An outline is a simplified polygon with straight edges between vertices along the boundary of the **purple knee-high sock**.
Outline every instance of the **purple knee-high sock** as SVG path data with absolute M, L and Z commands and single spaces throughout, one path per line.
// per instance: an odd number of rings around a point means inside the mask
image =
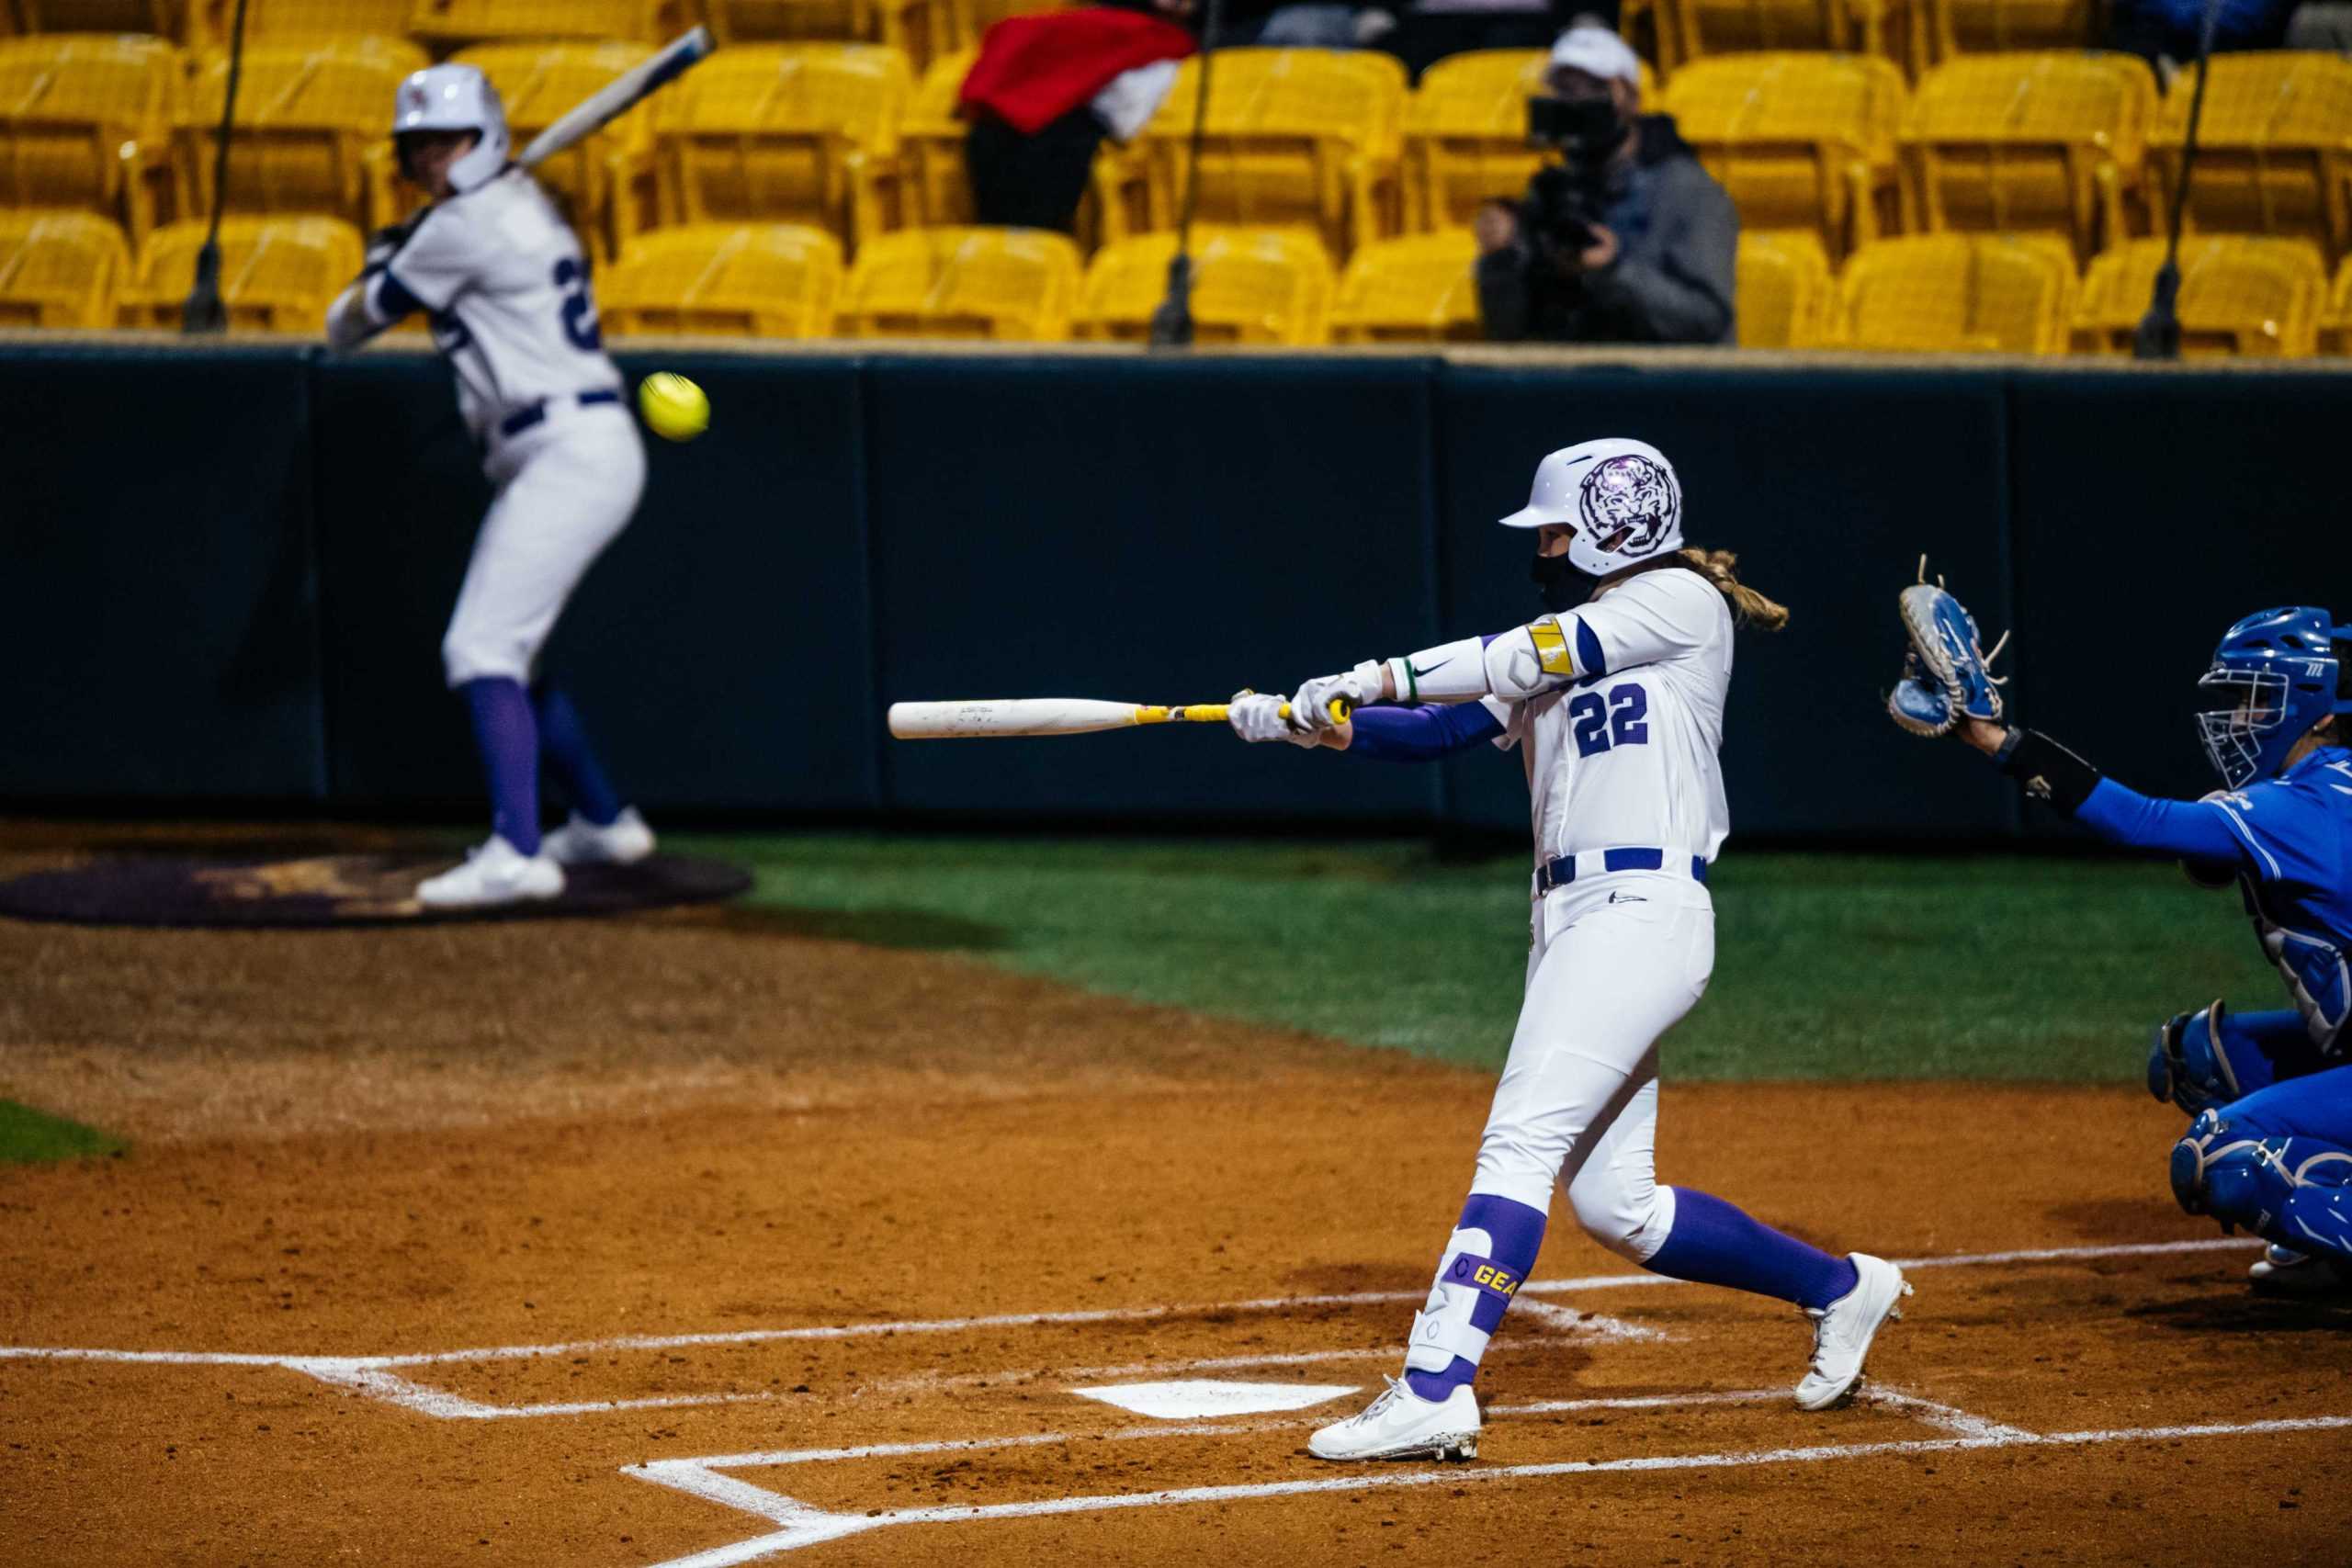
M 484 678 L 465 682 L 459 689 L 468 705 L 492 802 L 494 832 L 525 855 L 537 855 L 541 846 L 538 793 L 538 735 L 530 703 L 521 682 L 508 678 Z
M 537 720 L 540 750 L 566 799 L 583 818 L 599 827 L 609 826 L 618 816 L 623 807 L 588 741 L 576 708 L 565 691 L 545 682 L 531 690 L 531 705 Z
M 1766 1225 L 1717 1197 L 1693 1189 L 1676 1187 L 1674 1224 L 1665 1243 L 1644 1264 L 1651 1271 L 1687 1280 L 1721 1285 L 1789 1301 L 1808 1308 L 1824 1308 L 1856 1287 L 1858 1272 L 1849 1258 L 1833 1256 Z
M 1465 1201 L 1456 1228 L 1483 1230 L 1490 1238 L 1489 1260 L 1522 1283 L 1540 1252 L 1547 1218 L 1544 1211 L 1497 1196 L 1473 1193 Z M 1408 1368 L 1405 1380 L 1414 1393 L 1424 1399 L 1442 1402 L 1454 1388 L 1472 1382 L 1477 1371 L 1477 1362 L 1457 1355 L 1443 1371 L 1432 1372 Z M 1490 1335 L 1499 1324 L 1510 1299 L 1509 1294 L 1484 1293 L 1476 1303 L 1470 1323 L 1475 1327 Z

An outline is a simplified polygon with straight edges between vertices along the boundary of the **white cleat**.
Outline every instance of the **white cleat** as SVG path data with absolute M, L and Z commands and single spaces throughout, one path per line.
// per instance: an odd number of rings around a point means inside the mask
M 624 808 L 610 825 L 597 826 L 572 813 L 564 826 L 546 834 L 542 852 L 561 865 L 631 864 L 650 857 L 656 846 L 655 835 L 634 807 Z
M 1808 1372 L 1794 1389 L 1794 1402 L 1800 1409 L 1817 1412 L 1847 1404 L 1862 1381 L 1866 1357 L 1876 1334 L 1889 1319 L 1900 1319 L 1899 1301 L 1913 1292 L 1897 1267 L 1877 1257 L 1857 1253 L 1849 1255 L 1859 1274 L 1855 1289 L 1822 1309 L 1803 1309 L 1815 1323 L 1815 1347 Z
M 1342 1461 L 1425 1458 L 1447 1461 L 1475 1459 L 1482 1417 L 1470 1384 L 1456 1386 L 1442 1403 L 1422 1399 L 1400 1378 L 1388 1378 L 1386 1388 L 1363 1413 L 1316 1430 L 1308 1444 L 1310 1454 L 1325 1461 Z
M 537 856 L 525 856 L 501 836 L 494 836 L 484 844 L 469 852 L 465 863 L 418 886 L 416 897 L 426 908 L 439 909 L 481 908 L 556 898 L 565 890 L 565 877 L 561 866 L 543 850 Z
M 2352 1296 L 2352 1272 L 2330 1260 L 2272 1244 L 2249 1269 L 2249 1280 L 2256 1292 L 2268 1295 L 2300 1297 Z

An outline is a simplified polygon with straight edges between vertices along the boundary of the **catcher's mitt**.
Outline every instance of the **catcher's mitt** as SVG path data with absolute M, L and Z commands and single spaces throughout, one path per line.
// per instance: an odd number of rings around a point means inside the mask
M 1888 699 L 1890 714 L 1900 726 L 1914 734 L 1930 737 L 1944 735 L 1962 717 L 1997 722 L 2005 710 L 1998 688 L 2005 681 L 1990 675 L 1988 664 L 2007 642 L 2007 635 L 1988 652 L 1980 648 L 1981 635 L 1975 619 L 1939 581 L 1928 583 L 1922 557 L 1920 581 L 1901 591 L 1898 608 L 1911 646 L 1903 678 Z

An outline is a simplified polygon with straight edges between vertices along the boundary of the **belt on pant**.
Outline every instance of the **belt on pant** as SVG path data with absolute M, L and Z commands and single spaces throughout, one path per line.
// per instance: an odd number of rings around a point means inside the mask
M 502 419 L 497 427 L 500 436 L 510 438 L 542 423 L 548 416 L 551 408 L 570 401 L 582 407 L 618 403 L 623 400 L 619 389 L 606 389 L 579 393 L 575 399 L 559 398 L 541 400 L 515 410 Z
M 1619 848 L 1584 852 L 1552 859 L 1536 869 L 1533 881 L 1533 897 L 1540 899 L 1555 888 L 1579 878 L 1623 871 L 1655 871 L 1666 868 L 1670 858 L 1665 851 L 1653 848 Z M 1691 856 L 1689 861 L 1690 876 L 1702 885 L 1708 880 L 1708 863 L 1702 857 Z

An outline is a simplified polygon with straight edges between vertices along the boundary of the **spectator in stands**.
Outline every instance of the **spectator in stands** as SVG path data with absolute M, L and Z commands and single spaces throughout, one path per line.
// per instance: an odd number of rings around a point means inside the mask
M 1555 45 L 1548 79 L 1562 159 L 1539 171 L 1521 203 L 1489 202 L 1473 222 L 1480 252 L 1476 274 L 1483 328 L 1491 340 L 1588 343 L 1730 344 L 1734 339 L 1734 279 L 1739 220 L 1728 195 L 1701 166 L 1668 116 L 1639 114 L 1639 63 L 1632 49 L 1609 28 L 1587 22 L 1568 29 Z
M 1121 0 L 1117 3 L 1010 17 L 990 27 L 960 92 L 960 108 L 970 122 L 966 143 L 967 169 L 978 223 L 1074 231 L 1077 209 L 1089 186 L 1094 159 L 1106 135 L 1127 141 L 1149 120 L 1174 82 L 1178 61 L 1194 51 L 1195 0 Z
M 2312 0 L 2294 8 L 2287 25 L 2285 46 L 2290 50 L 2352 53 L 2352 0 Z

